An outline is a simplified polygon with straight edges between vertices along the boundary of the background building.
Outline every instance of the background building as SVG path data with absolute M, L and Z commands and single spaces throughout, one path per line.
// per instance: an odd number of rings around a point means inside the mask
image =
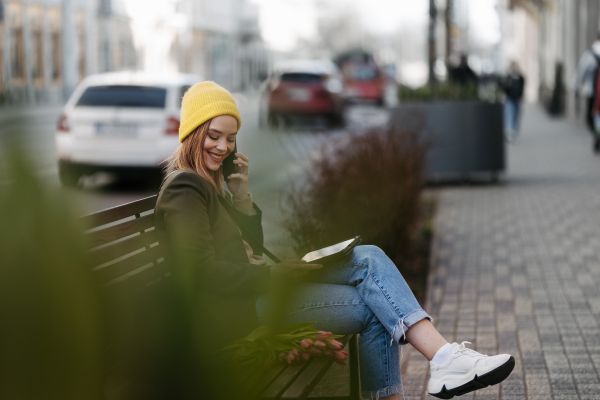
M 0 101 L 7 103 L 63 102 L 82 79 L 91 73 L 125 70 L 145 70 L 158 73 L 181 72 L 195 73 L 206 79 L 213 80 L 234 91 L 256 88 L 266 75 L 270 67 L 270 55 L 261 38 L 256 6 L 245 0 L 176 0 L 169 3 L 173 11 L 155 18 L 145 18 L 142 12 L 152 6 L 143 1 L 127 0 L 0 0 Z
M 583 121 L 586 107 L 585 99 L 581 98 L 575 90 L 574 84 L 578 62 L 585 51 L 590 48 L 600 30 L 600 0 L 551 0 L 536 9 L 539 16 L 539 25 L 540 45 L 538 49 L 540 78 L 540 90 L 543 102 L 548 102 L 557 89 L 563 92 L 563 98 L 564 111 L 568 117 Z M 562 83 L 563 88 L 556 88 L 557 82 Z
M 178 58 L 178 71 L 195 73 L 205 78 L 213 80 L 232 90 L 246 90 L 257 88 L 266 77 L 270 68 L 270 54 L 262 40 L 259 26 L 257 6 L 245 0 L 183 0 L 179 5 L 181 12 L 192 16 L 185 28 L 177 36 L 173 44 L 173 54 Z

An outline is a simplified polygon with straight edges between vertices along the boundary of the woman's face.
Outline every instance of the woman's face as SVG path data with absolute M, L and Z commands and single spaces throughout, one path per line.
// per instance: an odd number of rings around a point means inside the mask
M 224 159 L 234 150 L 236 137 L 238 128 L 237 120 L 233 116 L 227 115 L 222 115 L 213 118 L 210 124 L 207 136 L 203 146 L 202 156 L 204 159 L 207 169 L 212 172 L 216 172 L 220 167 Z

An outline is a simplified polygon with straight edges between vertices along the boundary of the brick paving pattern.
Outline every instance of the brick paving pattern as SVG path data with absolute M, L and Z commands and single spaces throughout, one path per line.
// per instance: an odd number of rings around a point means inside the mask
M 550 120 L 539 108 L 528 107 L 525 111 L 521 137 L 508 147 L 508 172 L 499 185 L 473 185 L 436 189 L 439 205 L 426 308 L 440 332 L 450 341 L 470 341 L 472 348 L 485 354 L 510 353 L 516 358 L 516 366 L 511 376 L 501 384 L 459 397 L 463 399 L 543 400 L 600 399 L 600 181 L 600 157 L 592 154 L 590 136 L 585 127 L 562 120 Z M 434 399 L 426 393 L 428 362 L 410 346 L 405 346 L 403 366 L 404 399 Z

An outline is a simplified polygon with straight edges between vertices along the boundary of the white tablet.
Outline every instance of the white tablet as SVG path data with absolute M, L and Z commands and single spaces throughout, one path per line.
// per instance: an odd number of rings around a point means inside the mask
M 332 259 L 346 255 L 359 243 L 362 241 L 358 235 L 357 237 L 317 250 L 308 253 L 301 259 L 308 263 L 317 262 L 326 260 L 328 261 Z

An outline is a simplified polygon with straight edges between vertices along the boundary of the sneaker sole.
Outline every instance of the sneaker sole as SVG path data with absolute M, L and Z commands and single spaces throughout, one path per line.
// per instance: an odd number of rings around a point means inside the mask
M 451 399 L 455 396 L 460 396 L 471 392 L 480 389 L 500 383 L 508 377 L 514 368 L 515 364 L 514 357 L 511 356 L 508 361 L 499 367 L 483 375 L 479 376 L 475 375 L 475 378 L 469 382 L 450 390 L 446 389 L 445 384 L 439 393 L 428 393 L 431 395 L 441 399 Z

